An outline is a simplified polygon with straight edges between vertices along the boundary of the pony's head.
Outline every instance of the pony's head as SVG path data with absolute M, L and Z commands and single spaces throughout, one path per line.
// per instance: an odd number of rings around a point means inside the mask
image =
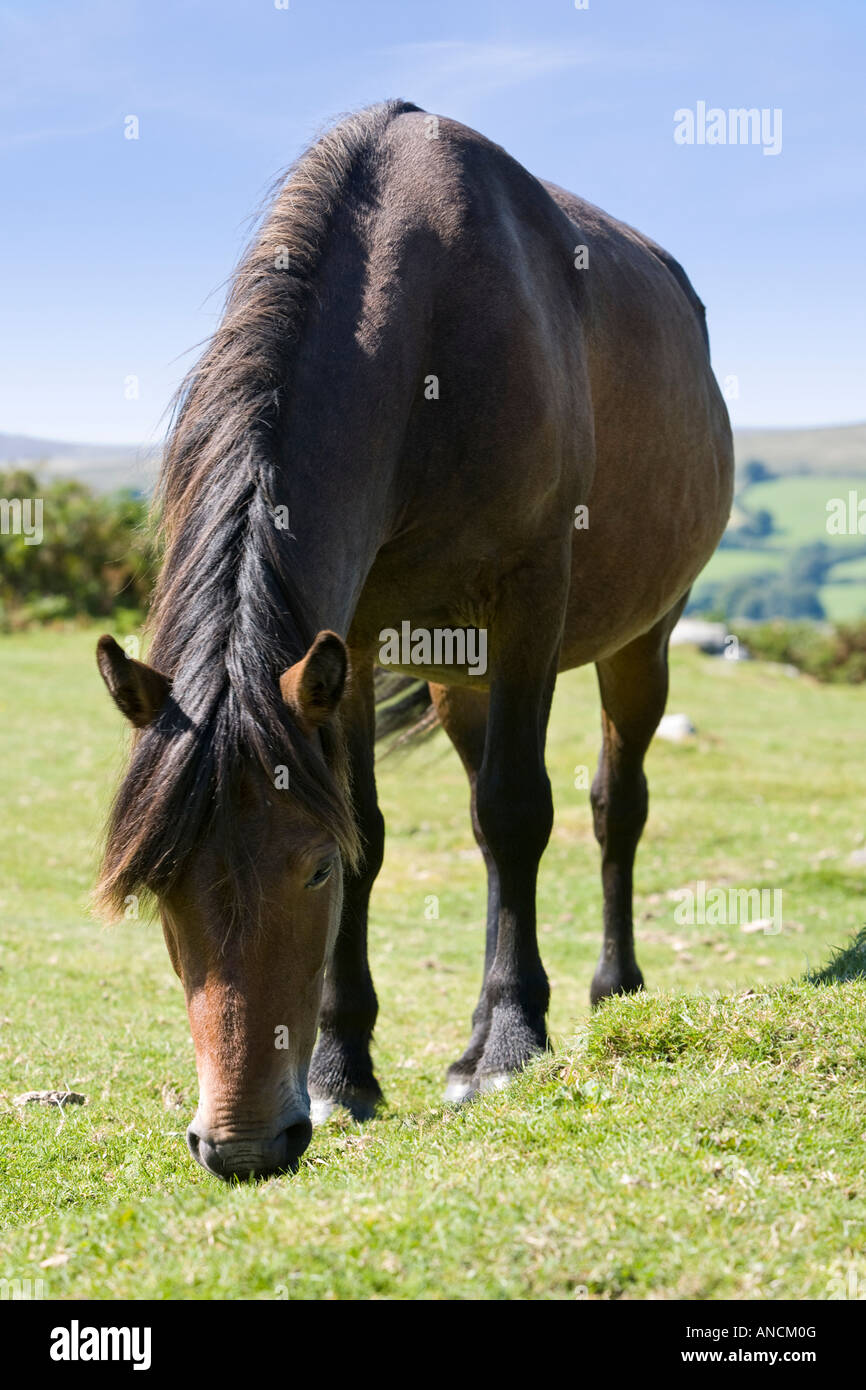
M 342 858 L 356 850 L 345 786 L 340 786 L 338 708 L 348 675 L 347 650 L 337 634 L 321 631 L 304 656 L 279 676 L 269 710 L 252 715 L 225 688 L 202 722 L 200 706 L 159 670 L 129 657 L 110 636 L 98 642 L 98 666 L 114 702 L 137 730 L 130 765 L 114 806 L 98 897 L 116 915 L 141 891 L 156 899 L 171 962 L 183 985 L 195 1049 L 200 1091 L 198 1109 L 188 1131 L 189 1148 L 200 1165 L 221 1178 L 262 1176 L 295 1168 L 311 1137 L 307 1072 L 315 1040 L 326 963 L 339 923 L 342 898 Z M 272 726 L 282 721 L 285 743 L 280 750 Z

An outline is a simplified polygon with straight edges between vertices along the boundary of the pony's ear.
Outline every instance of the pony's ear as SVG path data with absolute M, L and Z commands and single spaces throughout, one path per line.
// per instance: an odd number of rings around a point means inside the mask
M 170 690 L 170 680 L 156 669 L 129 657 L 110 635 L 103 635 L 97 643 L 97 663 L 103 679 L 116 705 L 135 727 L 143 728 L 152 723 L 162 708 Z
M 306 732 L 310 733 L 331 718 L 343 694 L 348 673 L 348 656 L 345 644 L 338 635 L 330 631 L 323 631 L 318 634 L 305 656 L 282 674 L 279 683 L 282 697 Z

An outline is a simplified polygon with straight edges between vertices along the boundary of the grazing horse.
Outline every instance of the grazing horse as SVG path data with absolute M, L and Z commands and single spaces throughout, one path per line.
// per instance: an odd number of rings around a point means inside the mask
M 499 147 L 459 124 L 393 101 L 346 119 L 310 147 L 279 190 L 232 282 L 222 323 L 180 393 L 159 487 L 165 555 L 150 620 L 149 665 L 130 658 L 109 636 L 99 641 L 98 665 L 114 701 L 135 727 L 130 759 L 111 812 L 98 898 L 115 915 L 140 894 L 156 899 L 171 960 L 184 986 L 201 1092 L 188 1140 L 195 1159 L 223 1179 L 294 1170 L 317 1117 L 342 1104 L 358 1119 L 371 1115 L 381 1094 L 369 1056 L 377 1003 L 367 959 L 367 901 L 382 860 L 384 831 L 374 780 L 375 678 L 385 630 L 472 632 L 485 642 L 484 670 L 426 645 L 395 660 L 396 673 L 421 678 L 469 776 L 472 823 L 488 872 L 485 972 L 468 1048 L 449 1070 L 448 1095 L 456 1100 L 501 1084 L 545 1047 L 548 984 L 536 941 L 536 876 L 554 816 L 543 750 L 556 672 L 595 662 L 601 696 L 603 745 L 590 799 L 603 862 L 604 934 L 591 1000 L 643 987 L 633 947 L 631 871 L 648 804 L 643 759 L 666 702 L 668 636 L 730 515 L 733 452 L 727 412 L 710 367 L 704 310 L 679 264 L 649 239 L 554 185 L 540 183 Z

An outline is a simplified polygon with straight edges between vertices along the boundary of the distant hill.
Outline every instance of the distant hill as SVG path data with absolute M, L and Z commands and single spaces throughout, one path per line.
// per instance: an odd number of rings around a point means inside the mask
M 850 425 L 801 429 L 743 429 L 734 431 L 736 463 L 738 471 L 751 458 L 766 463 L 771 472 L 782 475 L 830 474 L 836 476 L 866 477 L 866 423 Z
M 146 493 L 152 490 L 159 464 L 159 449 L 122 445 L 75 444 L 20 435 L 0 434 L 0 468 L 8 468 L 17 464 L 36 471 L 40 476 L 51 478 L 75 478 L 85 482 L 98 491 L 104 492 L 127 488 Z

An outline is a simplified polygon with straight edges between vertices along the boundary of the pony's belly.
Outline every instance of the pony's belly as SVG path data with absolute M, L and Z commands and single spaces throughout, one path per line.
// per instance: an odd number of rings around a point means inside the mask
M 700 512 L 675 526 L 668 515 L 655 514 L 650 506 L 641 516 L 617 513 L 606 527 L 597 510 L 595 531 L 575 534 L 572 556 L 572 576 L 565 620 L 560 671 L 608 657 L 653 627 L 687 592 L 713 554 L 727 519 L 727 508 Z
M 377 663 L 390 674 L 403 675 L 440 685 L 462 687 L 484 691 L 489 690 L 489 672 L 474 673 L 464 667 L 425 667 L 413 665 L 397 666 L 390 664 Z

